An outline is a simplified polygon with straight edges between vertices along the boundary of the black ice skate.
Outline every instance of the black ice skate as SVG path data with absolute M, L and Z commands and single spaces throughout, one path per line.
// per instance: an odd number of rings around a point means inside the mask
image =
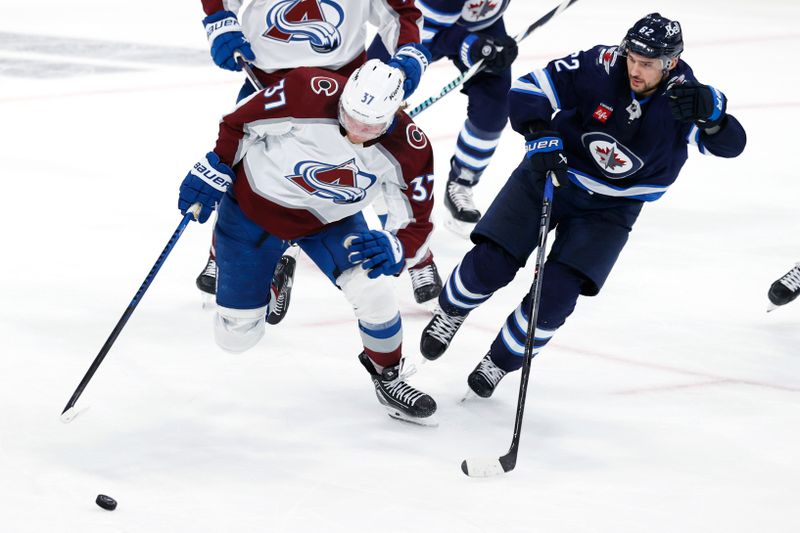
M 445 226 L 452 231 L 460 236 L 467 237 L 481 217 L 480 211 L 474 205 L 472 193 L 472 188 L 458 183 L 449 178 L 447 183 L 444 204 L 452 217 L 445 220 Z
M 462 316 L 457 316 L 449 315 L 439 308 L 434 311 L 434 317 L 424 329 L 421 337 L 420 348 L 422 354 L 426 359 L 431 360 L 437 359 L 442 355 L 449 345 L 452 339 L 466 318 L 466 315 Z
M 412 284 L 414 297 L 418 304 L 422 304 L 438 297 L 443 287 L 442 281 L 439 275 L 435 263 L 431 262 L 430 264 L 422 267 L 413 267 L 408 269 Z
M 216 273 L 217 269 L 215 259 L 209 256 L 208 261 L 202 272 L 200 274 L 196 279 L 196 287 L 202 292 L 209 295 L 215 295 L 216 289 Z
M 390 416 L 394 418 L 422 425 L 436 425 L 435 420 L 431 418 L 437 407 L 436 403 L 433 398 L 409 385 L 404 381 L 400 371 L 400 364 L 384 368 L 382 372 L 378 373 L 366 353 L 362 352 L 359 356 L 359 360 L 369 373 L 376 391 L 376 395 L 380 403 L 385 406 Z
M 271 286 L 271 297 L 269 305 L 269 311 L 266 321 L 272 325 L 276 325 L 285 317 L 288 310 L 293 282 L 296 263 L 295 258 L 290 255 L 283 255 L 280 259 L 274 271 Z
M 491 361 L 490 353 L 483 357 L 478 365 L 469 375 L 467 380 L 469 388 L 477 395 L 483 398 L 489 398 L 493 393 L 500 380 L 508 373 L 496 365 Z
M 768 297 L 772 305 L 769 307 L 768 312 L 779 306 L 787 304 L 797 298 L 800 293 L 800 263 L 797 263 L 792 269 L 779 279 L 772 283 L 768 292 Z

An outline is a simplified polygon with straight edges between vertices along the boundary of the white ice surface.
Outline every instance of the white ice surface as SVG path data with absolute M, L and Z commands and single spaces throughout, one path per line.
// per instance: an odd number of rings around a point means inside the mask
M 442 360 L 422 366 L 412 382 L 438 399 L 440 427 L 420 428 L 391 420 L 379 406 L 356 356 L 361 345 L 348 303 L 302 255 L 289 316 L 254 349 L 242 356 L 227 355 L 214 346 L 210 313 L 201 311 L 193 279 L 204 264 L 210 227 L 190 225 L 78 404 L 92 407 L 67 426 L 58 415 L 180 219 L 176 206 L 178 184 L 192 163 L 213 146 L 219 116 L 231 108 L 243 76 L 218 70 L 209 61 L 168 65 L 82 54 L 0 49 L 0 64 L 35 65 L 25 78 L 0 70 L 0 169 L 3 175 L 0 347 L 0 532 L 463 532 L 800 532 L 800 352 L 800 302 L 765 314 L 767 286 L 800 259 L 800 185 L 795 128 L 799 120 L 800 4 L 795 0 L 581 1 L 524 42 L 515 73 L 597 43 L 615 44 L 634 20 L 656 9 L 684 23 L 687 59 L 700 79 L 724 90 L 749 136 L 747 151 L 735 161 L 691 155 L 678 181 L 660 201 L 646 207 L 612 276 L 600 296 L 581 300 L 574 315 L 534 362 L 519 462 L 513 473 L 490 479 L 469 479 L 458 468 L 464 457 L 501 456 L 510 442 L 519 377 L 508 377 L 491 400 L 458 403 L 466 388 L 465 377 L 484 354 L 498 328 L 530 285 L 530 268 L 472 315 Z M 189 48 L 206 54 L 199 2 L 65 1 L 1 2 L 0 32 Z M 457 92 L 420 115 L 419 121 L 437 147 L 437 194 L 441 197 L 449 158 L 464 115 L 465 98 Z M 509 129 L 476 195 L 485 209 L 521 154 L 521 140 Z M 406 355 L 419 360 L 418 339 L 428 315 L 413 303 L 407 275 L 396 282 L 404 313 Z M 440 228 L 432 241 L 439 266 L 445 276 L 470 246 Z M 557 2 L 515 0 L 507 13 L 507 27 L 515 34 Z M 456 74 L 452 66 L 440 62 L 431 68 L 418 95 L 433 94 Z M 112 514 L 93 504 L 97 492 L 114 496 L 120 505 Z M 84 65 L 77 75 L 56 75 L 57 64 Z

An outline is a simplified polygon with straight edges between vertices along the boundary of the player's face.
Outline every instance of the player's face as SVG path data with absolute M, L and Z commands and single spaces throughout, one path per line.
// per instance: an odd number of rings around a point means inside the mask
M 347 138 L 351 143 L 360 144 L 372 140 L 380 136 L 386 129 L 386 124 L 366 124 L 355 119 L 347 113 L 340 109 L 339 117 L 341 125 L 346 130 Z
M 631 90 L 639 96 L 646 97 L 654 93 L 658 85 L 663 80 L 663 75 L 664 64 L 660 58 L 650 58 L 631 52 L 627 52 L 627 67 L 630 86 Z

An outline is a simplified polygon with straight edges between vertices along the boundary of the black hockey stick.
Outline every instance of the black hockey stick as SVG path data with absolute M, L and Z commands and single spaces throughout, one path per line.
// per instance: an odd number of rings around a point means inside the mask
M 496 459 L 479 458 L 463 460 L 461 464 L 462 471 L 467 475 L 473 477 L 488 477 L 508 472 L 514 469 L 517 461 L 527 389 L 529 379 L 535 331 L 542 285 L 542 270 L 545 258 L 547 236 L 552 208 L 553 192 L 553 178 L 552 173 L 548 173 L 545 181 L 535 267 L 532 285 L 529 293 L 530 299 L 529 319 L 527 326 L 527 335 L 525 343 L 513 437 L 508 453 Z
M 74 406 L 116 340 L 143 296 L 190 221 L 198 216 L 201 208 L 200 203 L 192 205 L 186 213 L 148 274 L 101 349 L 66 405 L 61 415 L 61 420 L 66 423 L 70 422 L 81 412 Z
M 428 98 L 409 111 L 408 112 L 409 116 L 414 117 L 426 109 L 456 88 L 460 86 L 479 72 L 483 67 L 483 60 L 480 60 L 442 88 L 439 93 Z M 579 0 L 563 0 L 561 4 L 530 25 L 527 29 L 515 36 L 514 40 L 518 43 L 526 38 L 534 31 L 548 22 L 554 17 Z

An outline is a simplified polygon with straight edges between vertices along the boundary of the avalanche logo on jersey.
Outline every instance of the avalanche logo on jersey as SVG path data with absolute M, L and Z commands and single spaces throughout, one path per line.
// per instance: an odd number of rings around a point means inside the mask
M 620 179 L 628 177 L 640 170 L 643 166 L 642 160 L 629 149 L 608 134 L 597 132 L 589 132 L 582 135 L 582 141 L 595 163 L 606 177 L 613 179 Z
M 288 43 L 293 41 L 308 42 L 313 50 L 319 53 L 328 53 L 338 48 L 343 43 L 339 29 L 344 19 L 344 9 L 333 0 L 280 0 L 269 10 L 266 17 L 267 31 L 262 34 L 264 37 Z
M 285 177 L 310 195 L 332 200 L 337 204 L 347 204 L 359 202 L 366 197 L 367 191 L 377 180 L 376 176 L 360 170 L 355 163 L 355 158 L 337 165 L 313 161 L 302 161 L 297 164 L 294 169 L 295 174 Z
M 479 23 L 499 16 L 504 10 L 508 0 L 467 0 L 462 9 L 461 18 L 468 23 Z

